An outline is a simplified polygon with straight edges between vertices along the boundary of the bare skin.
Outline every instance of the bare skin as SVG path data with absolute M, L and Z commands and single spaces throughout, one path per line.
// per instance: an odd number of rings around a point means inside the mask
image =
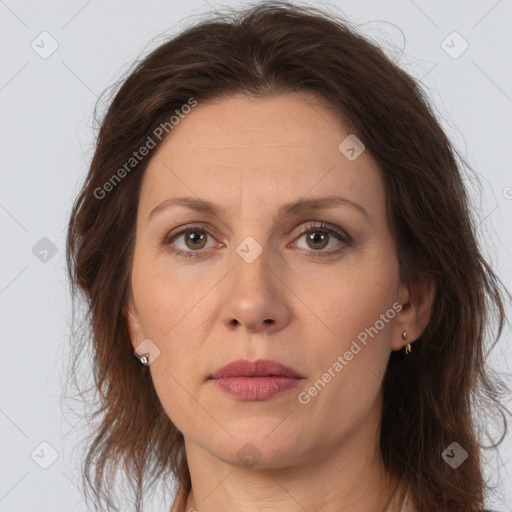
M 416 278 L 408 286 L 401 282 L 395 244 L 386 218 L 384 184 L 375 161 L 367 150 L 351 162 L 337 147 L 350 134 L 328 106 L 311 93 L 295 93 L 254 100 L 241 95 L 196 106 L 178 125 L 152 156 L 143 181 L 137 215 L 135 251 L 131 279 L 133 293 L 126 308 L 134 350 L 148 338 L 161 352 L 149 366 L 158 396 L 170 419 L 183 434 L 192 484 L 187 506 L 201 512 L 305 512 L 384 512 L 398 483 L 389 476 L 380 458 L 379 430 L 382 401 L 382 381 L 390 353 L 417 339 L 426 325 L 433 297 L 433 287 Z M 226 394 L 207 379 L 216 370 L 235 359 L 260 359 L 274 359 L 295 369 L 305 377 L 296 388 L 265 400 L 245 401 Z M 336 195 L 359 205 L 340 204 L 278 216 L 278 209 L 286 203 Z M 162 208 L 149 218 L 151 211 L 165 200 L 185 196 L 198 197 L 226 210 L 215 214 L 174 206 Z M 332 367 L 365 329 L 382 323 L 382 327 L 346 362 L 340 372 Z M 241 246 L 254 256 L 256 245 L 245 245 L 247 236 L 255 240 L 262 252 L 250 263 L 235 250 Z M 315 395 L 307 391 L 329 371 L 332 378 Z M 163 238 L 191 225 L 194 235 L 179 234 L 165 247 Z M 321 222 L 347 236 L 344 241 L 317 225 Z M 244 447 L 254 456 L 250 466 L 238 455 Z M 173 252 L 173 247 L 200 257 L 192 260 Z M 399 505 L 390 504 L 389 512 L 399 511 Z M 299 231 L 306 227 L 317 239 Z

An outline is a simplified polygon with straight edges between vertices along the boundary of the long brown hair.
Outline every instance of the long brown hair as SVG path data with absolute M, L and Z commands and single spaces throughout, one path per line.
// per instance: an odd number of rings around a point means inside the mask
M 343 17 L 283 2 L 260 2 L 241 11 L 219 13 L 189 27 L 151 52 L 121 82 L 101 122 L 89 171 L 71 212 L 67 236 L 67 262 L 74 298 L 80 290 L 88 309 L 83 319 L 91 334 L 77 347 L 73 367 L 79 362 L 81 350 L 92 343 L 96 402 L 92 419 L 100 418 L 83 466 L 83 488 L 92 487 L 96 503 L 114 507 L 109 488 L 104 492 L 105 477 L 111 482 L 120 465 L 135 491 L 134 510 L 142 510 L 142 492 L 162 477 L 177 481 L 176 510 L 183 511 L 191 485 L 182 435 L 168 418 L 157 397 L 149 371 L 134 357 L 125 315 L 134 242 L 135 224 L 141 180 L 152 154 L 133 164 L 133 152 L 146 144 L 149 136 L 158 145 L 155 129 L 163 124 L 172 138 L 169 116 L 191 101 L 203 102 L 241 92 L 257 97 L 300 91 L 314 91 L 326 99 L 352 134 L 356 134 L 377 161 L 385 181 L 388 220 L 395 240 L 402 279 L 406 282 L 413 269 L 435 281 L 436 293 L 429 323 L 407 358 L 393 351 L 383 383 L 384 399 L 380 440 L 383 459 L 390 472 L 405 483 L 419 512 L 477 511 L 483 508 L 487 488 L 483 478 L 479 429 L 474 420 L 476 411 L 503 414 L 506 410 L 499 400 L 504 389 L 485 364 L 487 333 L 494 345 L 500 336 L 505 319 L 503 301 L 504 288 L 483 257 L 476 240 L 476 225 L 462 178 L 462 167 L 471 168 L 450 142 L 435 117 L 420 83 L 394 64 L 377 45 L 362 37 Z M 441 453 L 454 440 L 468 452 L 468 459 L 455 470 L 442 460 Z M 486 333 L 493 319 L 497 329 Z

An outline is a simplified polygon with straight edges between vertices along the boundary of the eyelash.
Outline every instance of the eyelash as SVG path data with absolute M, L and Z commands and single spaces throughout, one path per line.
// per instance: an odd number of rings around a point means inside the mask
M 329 224 L 322 222 L 309 222 L 300 228 L 297 239 L 306 234 L 318 232 L 326 232 L 341 241 L 343 246 L 339 249 L 321 252 L 312 250 L 298 249 L 300 252 L 306 251 L 305 256 L 309 258 L 326 258 L 335 256 L 342 253 L 351 243 L 351 238 L 341 230 L 335 229 Z M 167 248 L 171 245 L 172 241 L 182 235 L 199 231 L 204 232 L 213 237 L 206 224 L 198 224 L 194 225 L 189 225 L 171 236 L 167 234 L 162 241 L 162 247 Z M 204 257 L 205 250 L 185 251 L 172 247 L 171 251 L 177 255 L 193 260 Z

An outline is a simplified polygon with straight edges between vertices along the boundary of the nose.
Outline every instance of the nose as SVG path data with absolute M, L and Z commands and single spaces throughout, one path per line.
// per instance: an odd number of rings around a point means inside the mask
M 226 298 L 222 310 L 222 320 L 226 327 L 231 330 L 240 329 L 255 332 L 263 331 L 266 335 L 279 331 L 287 325 L 290 316 L 286 293 L 287 288 L 278 274 L 278 269 L 269 265 L 266 251 L 265 250 L 253 261 L 249 263 L 235 253 L 234 258 L 234 267 L 227 277 L 229 281 L 226 290 Z

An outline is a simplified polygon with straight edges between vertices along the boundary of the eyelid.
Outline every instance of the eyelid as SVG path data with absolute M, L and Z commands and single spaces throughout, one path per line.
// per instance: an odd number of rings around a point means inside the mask
M 352 238 L 343 230 L 335 225 L 328 222 L 320 221 L 309 221 L 300 226 L 299 233 L 292 242 L 292 246 L 296 246 L 298 240 L 306 233 L 318 231 L 324 231 L 328 233 L 329 237 L 335 237 L 338 241 L 337 247 L 326 250 L 317 250 L 298 247 L 296 250 L 309 259 L 314 259 L 319 260 L 340 257 L 348 247 L 352 246 L 353 242 Z
M 198 222 L 200 223 L 192 223 L 181 226 L 173 230 L 164 236 L 164 240 L 163 238 L 164 243 L 169 243 L 174 238 L 179 235 L 185 234 L 187 232 L 195 229 L 199 230 L 204 231 L 213 236 L 213 233 L 217 233 L 214 229 L 210 224 L 206 223 Z
M 309 221 L 301 225 L 299 229 L 299 236 L 307 232 L 315 229 L 319 231 L 323 230 L 337 234 L 340 238 L 347 243 L 353 242 L 351 238 L 345 231 L 330 223 L 322 221 Z

